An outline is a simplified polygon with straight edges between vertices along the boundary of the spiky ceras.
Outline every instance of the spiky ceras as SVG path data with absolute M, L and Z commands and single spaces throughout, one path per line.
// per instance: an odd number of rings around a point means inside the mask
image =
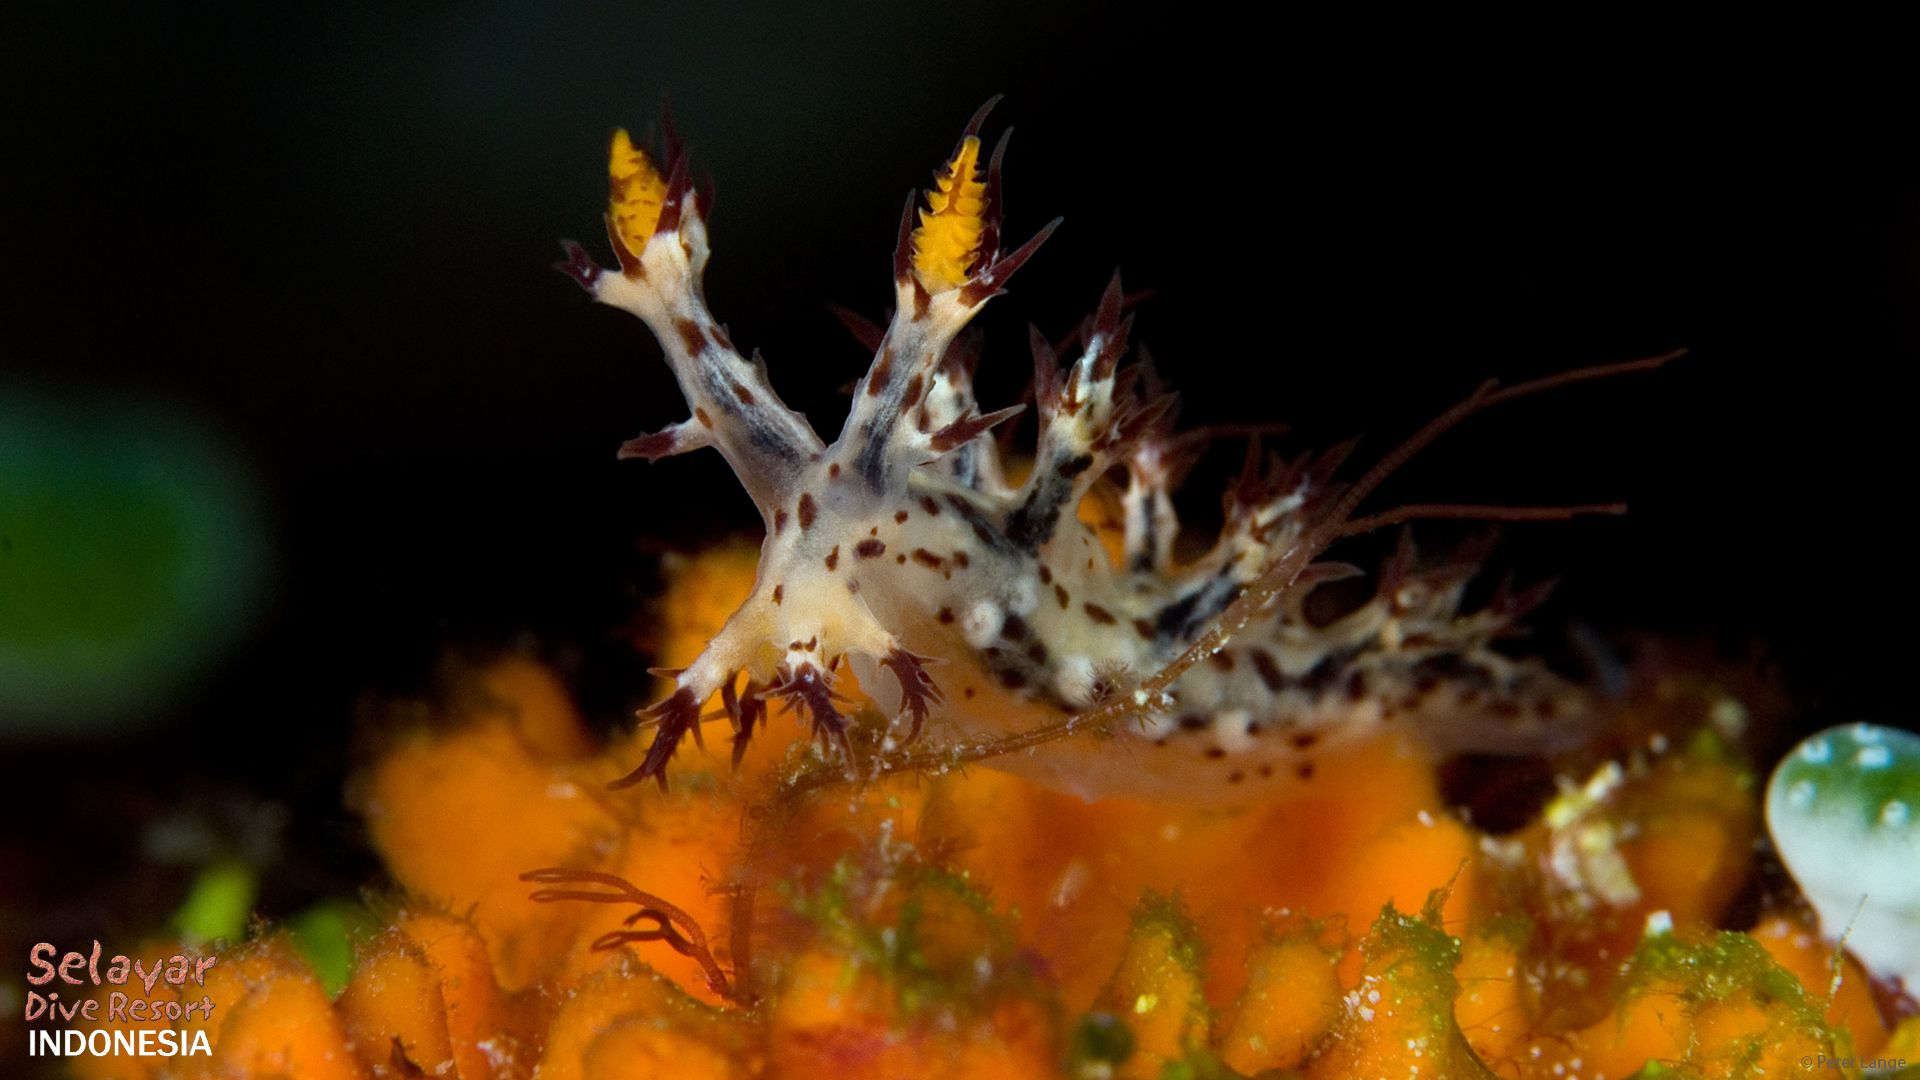
M 692 412 L 687 420 L 627 442 L 620 454 L 650 460 L 709 446 L 723 453 L 761 513 L 766 532 L 753 593 L 643 720 L 658 728 L 641 764 L 619 784 L 658 780 L 686 735 L 700 740 L 703 703 L 719 693 L 733 725 L 736 761 L 774 700 L 784 700 L 810 718 L 816 736 L 851 752 L 834 676 L 845 656 L 877 698 L 893 689 L 910 740 L 946 694 L 965 697 L 973 727 L 1000 728 L 1035 704 L 1059 717 L 1112 700 L 1130 673 L 1185 671 L 1153 694 L 1139 738 L 1161 747 L 1176 739 L 1199 753 L 1142 787 L 1135 763 L 1078 762 L 1048 778 L 1084 793 L 1224 786 L 1258 778 L 1312 777 L 1307 751 L 1324 734 L 1363 730 L 1421 704 L 1445 674 L 1462 701 L 1500 704 L 1500 716 L 1547 717 L 1566 699 L 1567 689 L 1536 666 L 1515 664 L 1485 648 L 1527 605 L 1528 597 L 1497 601 L 1493 610 L 1457 617 L 1460 588 L 1477 560 L 1457 558 L 1420 573 L 1408 547 L 1387 566 L 1376 598 L 1329 626 L 1308 626 L 1295 601 L 1272 606 L 1241 642 L 1229 642 L 1219 619 L 1289 551 L 1308 559 L 1338 535 L 1374 474 L 1346 494 L 1329 482 L 1345 451 L 1264 464 L 1256 457 L 1229 495 L 1227 524 L 1210 552 L 1176 565 L 1171 489 L 1191 462 L 1192 442 L 1171 435 L 1171 400 L 1139 366 L 1120 367 L 1130 327 L 1117 276 L 1078 336 L 1078 356 L 1064 368 L 1039 332 L 1032 335 L 1040 435 L 1031 472 L 1010 482 L 988 432 L 1020 407 L 981 414 L 972 394 L 973 343 L 961 331 L 1059 224 L 1057 219 L 1011 253 L 1000 250 L 1002 141 L 980 170 L 982 109 L 969 125 L 918 215 L 910 195 L 893 258 L 894 312 L 889 326 L 864 329 L 875 354 L 839 436 L 829 445 L 773 391 L 760 358 L 743 359 L 706 307 L 700 283 L 709 252 L 703 208 L 669 124 L 664 176 L 622 130 L 613 139 L 608 232 L 619 270 L 602 270 L 574 243 L 561 267 L 598 300 L 640 316 L 659 340 Z M 1074 513 L 1093 485 L 1124 467 L 1123 550 L 1114 561 Z M 1488 403 L 1606 371 L 1597 369 L 1498 392 L 1486 385 L 1422 439 Z M 940 688 L 928 673 L 927 654 L 961 662 Z M 1395 520 L 1497 509 L 1414 506 Z M 1358 571 L 1300 565 L 1286 583 Z M 1186 652 L 1204 639 L 1211 663 L 1196 666 Z

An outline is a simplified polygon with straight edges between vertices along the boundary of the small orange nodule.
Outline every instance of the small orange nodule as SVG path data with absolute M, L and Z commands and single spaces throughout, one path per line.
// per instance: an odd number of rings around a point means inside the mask
M 1890 1032 L 1878 1012 L 1867 974 L 1850 956 L 1836 955 L 1836 947 L 1823 939 L 1815 930 L 1787 915 L 1776 914 L 1766 917 L 1750 933 L 1775 961 L 1818 998 L 1830 999 L 1824 1016 L 1829 1024 L 1850 1034 L 1854 1050 L 1864 1056 L 1875 1056 L 1886 1043 Z M 1828 995 L 1837 978 L 1837 987 Z
M 316 978 L 285 937 L 277 935 L 257 941 L 208 970 L 203 986 L 205 995 L 218 1004 L 205 1026 L 214 1056 L 181 1058 L 183 1076 L 293 1076 L 327 1080 L 358 1080 L 368 1076 L 351 1050 L 346 1027 Z
M 1247 955 L 1248 984 L 1224 1023 L 1219 1050 L 1224 1061 L 1239 1072 L 1250 1074 L 1294 1068 L 1304 1062 L 1339 1017 L 1343 994 L 1336 970 L 1341 951 L 1310 926 L 1255 945 Z
M 928 293 L 938 293 L 964 284 L 980 255 L 980 246 L 985 232 L 986 186 L 979 176 L 980 139 L 970 135 L 963 139 L 959 149 L 936 179 L 936 188 L 927 193 L 927 208 L 919 212 L 919 225 L 912 234 L 914 272 Z

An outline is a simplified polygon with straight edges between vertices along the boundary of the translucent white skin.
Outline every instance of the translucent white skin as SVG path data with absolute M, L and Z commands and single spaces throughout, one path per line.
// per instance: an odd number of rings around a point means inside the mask
M 572 268 L 598 301 L 637 314 L 657 336 L 694 415 L 629 445 L 629 455 L 653 459 L 712 445 L 728 459 L 767 525 L 754 590 L 653 713 L 662 730 L 635 778 L 658 777 L 703 703 L 743 672 L 765 697 L 824 707 L 806 692 L 829 683 L 844 656 L 882 707 L 923 714 L 936 738 L 966 738 L 1032 728 L 1121 692 L 1178 656 L 1266 565 L 1305 531 L 1325 480 L 1305 462 L 1275 464 L 1237 486 L 1222 535 L 1204 556 L 1174 563 L 1175 436 L 1118 363 L 1126 338 L 1117 279 L 1083 333 L 1080 356 L 1060 369 L 1046 356 L 1037 379 L 1041 427 L 1034 468 L 1021 484 L 1009 484 L 972 394 L 970 369 L 948 354 L 957 336 L 1020 260 L 991 253 L 968 283 L 931 294 L 898 259 L 895 314 L 839 437 L 829 446 L 775 394 L 761 364 L 740 357 L 705 306 L 699 280 L 709 252 L 695 200 L 680 192 L 674 226 L 654 234 L 624 272 Z M 1569 740 L 1586 699 L 1536 665 L 1511 661 L 1488 646 L 1512 621 L 1500 611 L 1457 614 L 1470 563 L 1414 569 L 1409 549 L 1372 600 L 1329 625 L 1312 626 L 1294 602 L 1247 627 L 1230 645 L 1177 681 L 1163 709 L 1110 738 L 1069 740 L 990 763 L 1087 797 L 1126 796 L 1200 803 L 1241 802 L 1312 781 L 1316 755 L 1397 722 L 1451 748 L 1532 749 Z M 1094 484 L 1124 468 L 1124 549 L 1118 562 L 1074 512 Z M 934 695 L 908 685 L 930 677 Z
M 1844 937 L 1847 948 L 1877 977 L 1902 980 L 1909 993 L 1920 989 L 1920 736 L 1892 728 L 1856 723 L 1823 731 L 1801 742 L 1777 767 L 1767 788 L 1766 817 L 1777 851 L 1819 916 L 1822 934 L 1832 941 Z

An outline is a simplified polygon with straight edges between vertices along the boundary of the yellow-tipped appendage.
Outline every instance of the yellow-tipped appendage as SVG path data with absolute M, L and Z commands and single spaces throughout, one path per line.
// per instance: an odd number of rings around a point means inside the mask
M 927 292 L 936 293 L 964 285 L 977 258 L 985 229 L 986 186 L 979 176 L 980 140 L 974 136 L 965 137 L 954 157 L 936 179 L 936 188 L 927 193 L 927 208 L 919 212 L 919 225 L 912 234 L 914 272 Z
M 644 249 L 660 218 L 666 193 L 666 182 L 646 154 L 636 146 L 625 129 L 617 129 L 613 135 L 609 160 L 610 196 L 609 208 L 615 232 L 628 251 L 636 256 Z

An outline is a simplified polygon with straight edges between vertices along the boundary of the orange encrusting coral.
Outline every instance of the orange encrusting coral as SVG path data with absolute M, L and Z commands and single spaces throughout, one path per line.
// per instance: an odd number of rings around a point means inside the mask
M 203 992 L 219 1004 L 208 1025 L 210 1043 L 216 1050 L 214 1056 L 181 1058 L 185 1066 L 177 1074 L 185 1078 L 243 1076 L 294 1076 L 316 1080 L 358 1080 L 369 1075 L 366 1065 L 353 1052 L 344 1023 L 304 961 L 283 937 L 271 936 L 222 957 L 219 964 L 207 972 Z
M 829 787 L 783 808 L 766 794 L 806 751 L 789 738 L 764 737 L 734 774 L 723 742 L 683 757 L 673 790 L 606 790 L 631 748 L 600 750 L 550 672 L 517 658 L 475 673 L 435 723 L 389 738 L 356 788 L 375 845 L 402 891 L 333 1003 L 279 937 L 224 956 L 208 981 L 216 1002 L 216 1058 L 308 1076 L 426 1075 L 611 1079 L 663 1069 L 697 1077 L 1206 1076 L 1295 1069 L 1300 1076 L 1625 1077 L 1656 1061 L 1684 1076 L 1778 1076 L 1803 1054 L 1875 1053 L 1888 1036 L 1856 968 L 1828 1004 L 1829 949 L 1783 914 L 1746 935 L 1712 933 L 1746 875 L 1756 821 L 1748 775 L 1722 740 L 1702 735 L 1568 789 L 1535 823 L 1502 838 L 1483 835 L 1448 812 L 1429 759 L 1389 739 L 1323 758 L 1315 784 L 1291 800 L 1231 812 L 1118 801 L 1087 803 L 988 769 Z M 533 901 L 522 873 L 546 866 L 611 873 L 673 904 L 703 927 L 712 955 L 661 940 L 594 948 L 604 934 L 633 929 L 631 904 Z M 726 548 L 675 563 L 651 644 L 665 663 L 698 647 L 752 580 L 751 558 Z M 1670 728 L 1700 719 L 1704 698 L 1689 691 L 1649 704 Z

